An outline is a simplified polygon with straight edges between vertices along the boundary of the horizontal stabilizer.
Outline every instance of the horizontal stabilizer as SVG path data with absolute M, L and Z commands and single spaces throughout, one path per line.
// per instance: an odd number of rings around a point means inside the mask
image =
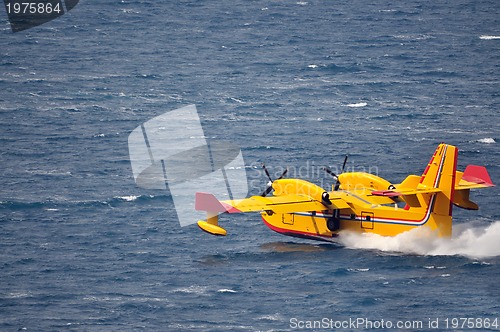
M 469 199 L 471 189 L 475 189 L 486 188 L 494 186 L 488 173 L 484 166 L 468 165 L 463 173 L 458 171 L 456 172 L 455 193 L 453 199 L 453 203 L 460 208 L 471 210 L 478 210 L 479 208 L 477 204 Z
M 392 190 L 382 190 L 378 191 L 372 191 L 372 195 L 379 196 L 391 197 L 395 197 L 402 196 L 402 194 L 403 193 Z
M 407 196 L 419 194 L 434 193 L 438 193 L 442 191 L 438 188 L 425 188 L 421 189 L 412 189 L 390 190 L 372 191 L 372 195 L 390 197 Z
M 457 176 L 458 184 L 455 185 L 455 190 L 459 190 L 477 188 L 482 188 L 495 186 L 492 181 L 485 167 L 483 166 L 472 165 L 468 165 L 459 180 Z

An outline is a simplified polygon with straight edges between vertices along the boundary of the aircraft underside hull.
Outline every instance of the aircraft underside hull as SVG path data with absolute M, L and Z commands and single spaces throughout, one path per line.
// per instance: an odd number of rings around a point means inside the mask
M 409 220 L 399 220 L 387 218 L 376 218 L 373 213 L 347 214 L 339 214 L 336 219 L 333 214 L 320 212 L 312 213 L 295 213 L 275 214 L 269 215 L 263 211 L 262 217 L 265 224 L 271 229 L 281 234 L 295 237 L 332 242 L 336 242 L 340 232 L 345 231 L 351 231 L 361 233 L 374 233 L 383 236 L 394 236 L 418 227 L 424 226 L 432 230 L 436 229 L 433 218 L 429 218 L 415 221 Z

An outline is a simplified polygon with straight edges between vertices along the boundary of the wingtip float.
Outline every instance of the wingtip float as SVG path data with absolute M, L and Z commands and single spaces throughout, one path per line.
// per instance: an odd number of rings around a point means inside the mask
M 216 224 L 209 223 L 208 221 L 199 220 L 197 223 L 200 229 L 210 234 L 218 236 L 225 236 L 227 235 L 227 231 L 221 227 Z
M 393 184 L 386 180 L 373 174 L 361 172 L 344 173 L 337 175 L 328 169 L 324 170 L 337 180 L 331 191 L 327 191 L 317 185 L 301 179 L 282 179 L 286 172 L 279 178 L 273 181 L 265 168 L 271 184 L 262 195 L 236 200 L 219 201 L 213 194 L 197 192 L 195 210 L 207 212 L 207 221 L 198 221 L 198 226 L 204 231 L 213 235 L 226 236 L 226 230 L 218 225 L 218 216 L 222 213 L 235 213 L 260 212 L 264 223 L 271 229 L 284 235 L 317 240 L 334 242 L 341 231 L 347 230 L 365 233 L 373 233 L 385 236 L 393 236 L 418 227 L 427 227 L 441 237 L 450 237 L 452 233 L 452 210 L 453 206 L 476 211 L 479 206 L 469 198 L 470 190 L 490 187 L 494 186 L 485 166 L 468 165 L 463 172 L 457 170 L 458 147 L 442 143 L 438 146 L 421 176 L 409 175 L 401 184 Z M 273 197 L 265 196 L 273 190 Z M 342 170 L 346 167 L 347 155 Z

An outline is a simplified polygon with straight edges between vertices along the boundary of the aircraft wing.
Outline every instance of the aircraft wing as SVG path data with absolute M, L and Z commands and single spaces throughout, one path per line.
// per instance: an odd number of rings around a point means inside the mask
M 338 197 L 331 198 L 332 204 L 328 207 L 307 195 L 291 194 L 269 197 L 253 196 L 249 198 L 234 200 L 228 200 L 220 201 L 213 195 L 208 193 L 196 192 L 195 209 L 199 211 L 205 211 L 215 213 L 239 213 L 265 211 L 272 211 L 275 213 L 287 213 L 311 211 L 320 211 L 328 209 L 337 209 L 348 208 L 349 206 L 342 198 Z

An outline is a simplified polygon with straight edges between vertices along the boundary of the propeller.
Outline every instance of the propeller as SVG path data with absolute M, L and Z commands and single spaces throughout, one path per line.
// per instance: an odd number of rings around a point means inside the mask
M 324 170 L 336 180 L 336 182 L 334 186 L 334 191 L 338 191 L 338 190 L 340 186 L 339 176 L 332 171 L 327 167 L 323 167 L 323 171 Z M 344 172 L 346 164 L 348 159 L 348 155 L 346 155 L 341 169 L 341 174 Z
M 269 180 L 266 190 L 263 192 L 261 196 L 264 197 L 265 197 L 273 190 L 272 185 L 272 184 L 274 181 L 271 176 L 264 163 L 262 163 L 262 166 Z M 288 168 L 286 168 L 280 176 L 275 180 L 279 180 L 281 179 L 287 174 L 288 170 Z

